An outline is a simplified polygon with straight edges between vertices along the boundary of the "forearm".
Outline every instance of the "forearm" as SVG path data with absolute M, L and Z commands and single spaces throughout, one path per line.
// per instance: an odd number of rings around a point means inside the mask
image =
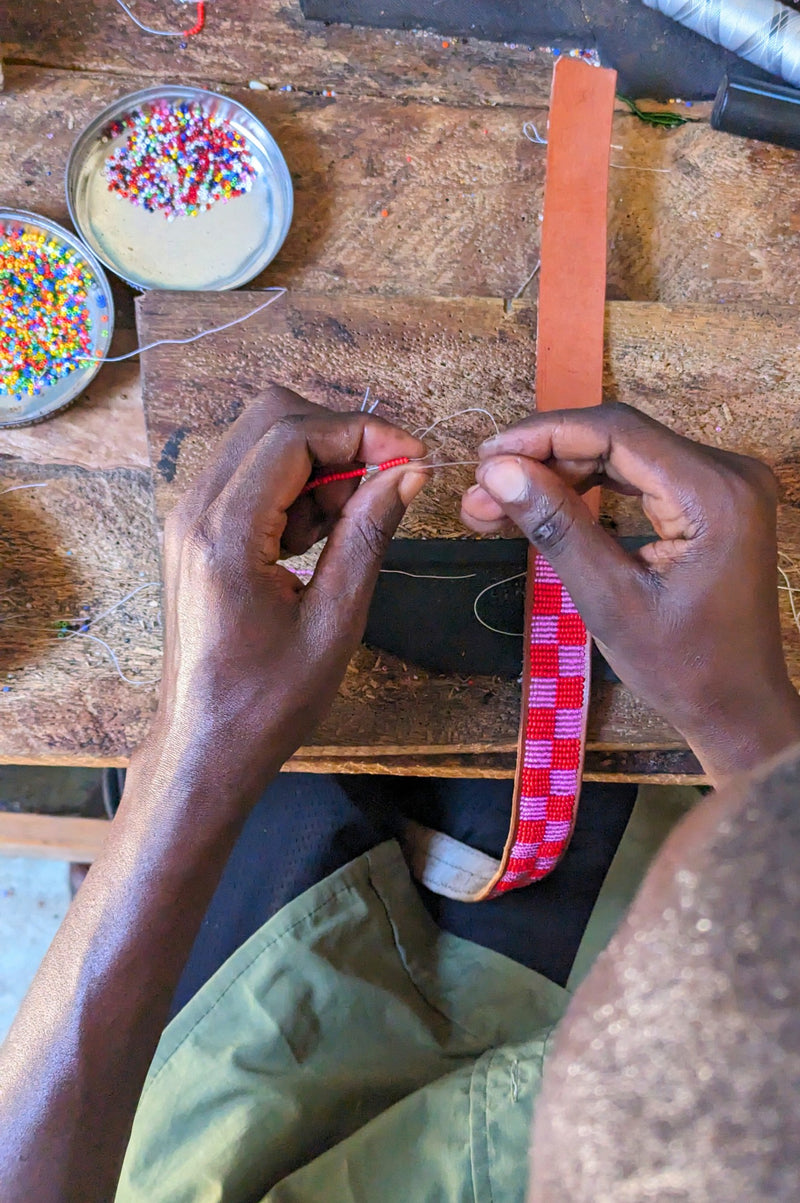
M 245 807 L 219 796 L 231 783 L 216 784 L 191 753 L 173 759 L 168 748 L 154 741 L 135 758 L 119 813 L 111 827 L 105 849 L 87 877 L 47 955 L 0 1054 L 0 1178 L 4 1203 L 35 1199 L 40 1203 L 91 1203 L 112 1199 L 144 1078 L 164 1026 L 171 998 L 202 918 L 241 825 Z

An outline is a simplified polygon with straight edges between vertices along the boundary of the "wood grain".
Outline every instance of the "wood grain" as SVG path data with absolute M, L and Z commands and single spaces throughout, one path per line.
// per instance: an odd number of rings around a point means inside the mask
M 83 395 L 68 409 L 38 424 L 0 430 L 0 457 L 32 464 L 67 464 L 91 470 L 126 468 L 148 470 L 150 466 L 141 396 L 139 359 L 104 366 Z M 117 331 L 112 348 L 114 356 L 135 348 L 135 330 Z
M 536 307 L 520 301 L 511 310 L 494 300 L 314 297 L 293 293 L 252 322 L 194 345 L 190 372 L 176 348 L 160 347 L 144 356 L 144 392 L 159 514 L 162 518 L 205 461 L 225 429 L 265 380 L 273 377 L 334 410 L 357 409 L 368 382 L 384 416 L 412 428 L 473 405 L 488 408 L 503 425 L 531 410 Z M 758 455 L 776 468 L 783 486 L 780 525 L 782 551 L 800 562 L 800 490 L 794 432 L 800 428 L 800 396 L 793 381 L 800 379 L 800 318 L 790 309 L 764 315 L 718 306 L 669 306 L 616 303 L 607 308 L 606 394 L 636 405 L 691 437 Z M 314 736 L 315 755 L 336 756 L 511 750 L 515 745 L 519 701 L 517 685 L 478 678 L 472 685 L 408 669 L 384 656 L 377 673 L 369 652 L 357 656 L 331 717 Z M 589 725 L 589 748 L 678 748 L 679 736 L 620 686 L 596 683 Z M 147 295 L 139 302 L 140 334 L 148 342 L 170 331 L 181 336 L 209 324 L 210 313 L 227 320 L 251 306 L 249 298 L 160 293 Z M 471 472 L 468 468 L 442 471 L 406 517 L 402 532 L 409 537 L 464 537 L 458 518 L 458 497 Z M 473 459 L 475 443 L 487 430 L 478 414 L 441 428 L 441 452 L 448 459 Z M 780 594 L 787 655 L 793 678 L 800 685 L 800 636 L 793 622 L 787 594 Z M 646 534 L 647 524 L 632 508 L 607 497 L 606 518 L 626 534 Z
M 33 0 L 4 14 L 5 91 L 0 94 L 0 190 L 4 202 L 66 221 L 62 176 L 70 146 L 83 124 L 115 97 L 163 78 L 182 78 L 237 95 L 275 132 L 293 174 L 297 202 L 294 226 L 280 256 L 260 281 L 326 294 L 361 294 L 357 370 L 348 371 L 346 345 L 313 333 L 327 353 L 313 379 L 290 342 L 286 377 L 319 399 L 336 401 L 324 371 L 339 372 L 348 390 L 339 400 L 359 400 L 370 372 L 394 416 L 432 417 L 485 390 L 490 406 L 503 419 L 519 415 L 530 402 L 532 311 L 515 302 L 510 315 L 464 301 L 478 338 L 465 340 L 440 305 L 435 329 L 420 337 L 412 300 L 402 312 L 409 329 L 400 363 L 413 374 L 399 381 L 367 344 L 380 345 L 379 298 L 441 296 L 510 298 L 524 290 L 537 259 L 545 150 L 521 137 L 522 120 L 533 118 L 544 134 L 551 60 L 525 50 L 470 42 L 443 47 L 437 36 L 305 25 L 295 0 L 213 6 L 207 32 L 186 46 L 140 34 L 109 0 Z M 700 437 L 767 454 L 784 486 L 780 536 L 787 558 L 798 552 L 794 315 L 781 307 L 800 300 L 796 257 L 800 246 L 800 168 L 793 152 L 715 133 L 704 122 L 671 132 L 644 127 L 627 113 L 616 112 L 609 191 L 608 293 L 613 299 L 673 303 L 677 308 L 610 306 L 606 389 Z M 144 535 L 149 505 L 135 367 L 106 368 L 76 407 L 42 426 L 0 436 L 3 485 L 51 477 L 59 487 L 0 499 L 5 579 L 51 633 L 54 616 L 75 616 L 74 605 L 110 603 L 158 567 L 154 534 Z M 99 647 L 88 671 L 74 648 L 35 641 L 23 655 L 18 639 L 12 651 L 24 670 L 1 696 L 0 760 L 122 764 L 146 726 L 154 699 L 116 679 Z M 598 747 L 676 748 L 677 737 L 620 691 L 598 689 L 593 702 L 592 737 Z M 257 344 L 231 338 L 222 348 L 247 355 L 246 372 L 227 371 L 225 421 L 259 386 L 259 372 L 276 370 Z M 453 514 L 461 478 L 453 471 L 418 510 L 415 529 L 460 533 Z M 176 412 L 188 425 L 175 465 L 176 482 L 188 477 L 202 453 L 182 382 Z M 212 297 L 205 308 L 163 315 L 164 333 L 218 316 L 231 299 Z M 440 432 L 439 447 L 453 459 L 485 432 L 476 424 Z M 511 686 L 492 705 L 494 747 L 517 721 Z M 349 762 L 335 730 L 303 755 L 317 765 Z M 375 734 L 359 722 L 344 730 L 360 757 L 376 749 L 360 741 Z M 131 292 L 117 287 L 118 329 L 132 326 Z M 451 713 L 441 728 L 467 747 L 473 733 Z M 213 383 L 220 359 L 206 367 L 197 344 L 188 362 Z M 787 645 L 796 680 L 798 655 L 782 592 Z M 126 650 L 124 622 L 108 628 L 112 647 Z M 608 513 L 626 531 L 637 527 L 625 506 Z M 164 16 L 156 0 L 136 0 L 146 19 Z M 400 765 L 411 744 L 383 753 L 376 758 Z M 437 731 L 417 722 L 403 736 L 426 739 Z M 135 643 L 158 655 L 158 632 Z M 487 341 L 493 345 L 492 370 L 480 358 Z M 244 87 L 251 78 L 265 82 L 266 93 Z M 143 613 L 132 609 L 125 622 L 142 625 Z M 688 311 L 687 300 L 709 306 Z
M 545 130 L 545 109 L 471 108 L 394 101 L 368 95 L 331 100 L 321 96 L 229 90 L 267 124 L 282 148 L 295 181 L 296 217 L 283 251 L 257 283 L 285 283 L 307 291 L 515 297 L 539 258 L 539 221 L 546 151 L 522 137 L 522 118 L 533 117 Z M 609 295 L 613 300 L 751 302 L 757 307 L 799 301 L 800 276 L 786 267 L 800 249 L 800 159 L 789 150 L 719 134 L 704 123 L 670 131 L 646 128 L 628 113 L 615 113 L 609 193 Z M 0 189 L 9 202 L 66 221 L 63 174 L 71 145 L 83 123 L 118 96 L 153 82 L 148 78 L 7 67 L 7 88 L 0 96 Z
M 5 463 L 0 466 L 0 490 L 16 488 L 0 495 L 0 722 L 2 759 L 7 762 L 72 763 L 95 764 L 129 754 L 147 730 L 156 699 L 155 683 L 161 670 L 160 585 L 147 588 L 88 630 L 112 647 L 125 674 L 137 685 L 121 681 L 106 650 L 79 629 L 145 582 L 159 582 L 150 474 L 140 470 L 118 469 L 95 472 L 68 466 Z M 45 487 L 19 489 L 15 486 L 33 484 Z
M 230 0 L 226 4 L 208 3 L 205 29 L 200 36 L 186 40 L 157 38 L 141 32 L 117 6 L 105 0 L 32 0 L 8 5 L 3 14 L 4 57 L 8 66 L 19 62 L 81 71 L 102 71 L 123 76 L 146 72 L 154 83 L 159 77 L 208 84 L 208 80 L 243 85 L 253 79 L 274 90 L 289 84 L 295 91 L 387 96 L 402 100 L 413 98 L 478 106 L 547 104 L 553 57 L 541 51 L 470 39 L 449 39 L 433 34 L 356 28 L 305 21 L 297 0 Z M 176 28 L 168 23 L 185 16 L 185 11 L 157 0 L 131 0 L 139 18 L 156 28 Z
M 398 103 L 391 99 L 369 96 L 338 98 L 227 89 L 262 118 L 281 146 L 293 176 L 296 206 L 293 226 L 282 252 L 255 284 L 278 283 L 317 292 L 514 297 L 524 287 L 538 259 L 546 149 L 522 137 L 522 119 L 532 117 L 545 130 L 546 110 Z M 627 112 L 615 113 L 609 192 L 608 290 L 610 298 L 674 302 L 750 302 L 757 308 L 800 300 L 800 275 L 788 268 L 800 250 L 800 159 L 791 151 L 718 133 L 702 123 L 668 131 L 643 126 Z M 6 91 L 0 94 L 0 191 L 7 202 L 67 222 L 63 175 L 70 147 L 82 125 L 116 97 L 153 82 L 149 77 L 8 67 Z
M 331 759 L 299 753 L 285 766 L 287 771 L 330 773 L 392 774 L 461 778 L 476 777 L 512 780 L 515 776 L 517 755 L 516 751 L 508 753 L 487 753 L 398 756 L 362 756 L 355 760 Z M 589 781 L 614 781 L 622 783 L 708 784 L 698 761 L 686 748 L 672 749 L 642 749 L 633 751 L 590 749 L 584 763 L 583 779 Z
M 100 853 L 110 828 L 109 820 L 74 817 L 62 817 L 45 815 L 0 813 L 0 856 L 18 856 L 51 859 L 83 864 L 92 863 Z
M 259 280 L 317 291 L 419 293 L 515 296 L 536 263 L 544 157 L 522 136 L 520 111 L 496 108 L 472 110 L 442 105 L 404 104 L 369 96 L 331 101 L 319 96 L 267 93 L 225 88 L 265 123 L 280 145 L 292 175 L 296 202 L 292 228 L 279 256 Z M 17 204 L 69 225 L 62 179 L 70 149 L 82 126 L 118 96 L 153 83 L 146 75 L 129 78 L 10 67 L 7 91 L 0 95 L 0 190 Z

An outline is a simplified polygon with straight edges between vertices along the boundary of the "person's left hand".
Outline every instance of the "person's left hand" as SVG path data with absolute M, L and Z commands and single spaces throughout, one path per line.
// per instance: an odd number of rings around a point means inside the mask
M 425 444 L 379 418 L 364 414 L 332 414 L 286 389 L 272 388 L 236 421 L 215 458 L 167 519 L 165 539 L 165 657 L 159 710 L 149 743 L 193 766 L 213 764 L 217 777 L 244 806 L 251 804 L 280 765 L 297 749 L 329 707 L 364 631 L 370 599 L 385 550 L 408 504 L 424 485 L 426 476 L 412 466 L 386 470 L 359 487 L 356 480 L 339 482 L 302 494 L 314 467 L 335 470 L 425 454 Z M 325 535 L 329 539 L 308 585 L 276 561 L 304 551 Z

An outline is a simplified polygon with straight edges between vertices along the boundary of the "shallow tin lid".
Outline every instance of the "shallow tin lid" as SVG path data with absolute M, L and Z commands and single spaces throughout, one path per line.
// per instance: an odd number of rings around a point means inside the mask
M 97 116 L 78 138 L 70 154 L 67 170 L 67 199 L 72 220 L 86 242 L 109 268 L 139 289 L 218 290 L 237 288 L 252 279 L 275 257 L 289 231 L 293 207 L 293 189 L 287 165 L 273 137 L 249 110 L 230 98 L 195 87 L 161 85 L 123 96 Z M 197 214 L 175 216 L 168 220 L 163 209 L 148 211 L 142 204 L 111 190 L 103 171 L 110 157 L 127 145 L 131 129 L 154 109 L 196 104 L 210 121 L 225 123 L 243 139 L 245 157 L 253 174 L 250 190 L 227 200 L 219 200 Z
M 0 428 L 34 423 L 70 405 L 85 389 L 97 373 L 110 345 L 114 323 L 114 304 L 109 282 L 100 264 L 79 238 L 51 220 L 27 211 L 0 208 L 0 248 L 11 239 L 39 236 L 45 241 L 40 246 L 51 247 L 56 260 L 65 252 L 72 252 L 73 261 L 81 266 L 86 295 L 79 305 L 86 316 L 87 344 L 85 354 L 92 357 L 58 375 L 58 365 L 47 374 L 54 377 L 51 382 L 38 384 L 32 392 L 9 386 L 11 366 L 16 362 L 10 336 L 5 334 L 0 352 Z M 11 303 L 0 293 L 0 318 L 11 316 Z

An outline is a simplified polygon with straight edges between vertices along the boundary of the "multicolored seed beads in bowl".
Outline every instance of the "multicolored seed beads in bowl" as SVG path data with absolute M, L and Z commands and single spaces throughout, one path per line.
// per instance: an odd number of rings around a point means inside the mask
M 67 168 L 67 197 L 71 219 L 88 246 L 106 266 L 137 288 L 209 291 L 241 287 L 260 273 L 276 255 L 289 231 L 294 203 L 291 176 L 277 143 L 256 116 L 236 99 L 188 85 L 159 85 L 123 96 L 93 118 L 75 141 Z
M 110 124 L 106 137 L 111 142 L 124 134 L 124 140 L 105 161 L 103 174 L 110 190 L 151 212 L 161 212 L 169 222 L 179 217 L 196 216 L 217 203 L 243 195 L 251 190 L 256 174 L 256 167 L 244 137 L 235 127 L 197 102 L 161 100 L 133 111 Z
M 100 266 L 73 235 L 47 219 L 22 211 L 0 210 L 0 426 L 21 425 L 36 421 L 71 403 L 93 378 L 107 353 L 113 329 L 113 303 L 107 279 Z

